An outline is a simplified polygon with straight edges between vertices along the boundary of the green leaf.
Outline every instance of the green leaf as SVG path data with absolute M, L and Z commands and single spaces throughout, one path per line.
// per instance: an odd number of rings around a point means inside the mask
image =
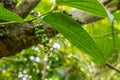
M 23 19 L 14 13 L 4 8 L 0 2 L 0 20 L 13 21 L 23 22 Z
M 65 5 L 69 6 L 82 10 L 93 14 L 101 17 L 106 17 L 108 15 L 105 9 L 101 3 L 97 0 L 56 0 L 56 3 L 60 5 Z
M 65 37 L 74 45 L 79 48 L 79 49 L 83 51 L 89 55 L 96 61 L 104 65 L 105 64 L 105 60 L 103 55 L 101 51 L 94 41 L 93 40 L 89 35 L 81 26 L 81 25 L 72 18 L 62 13 L 57 12 L 54 12 L 50 13 L 43 18 L 44 21 L 49 24 L 53 27 Z

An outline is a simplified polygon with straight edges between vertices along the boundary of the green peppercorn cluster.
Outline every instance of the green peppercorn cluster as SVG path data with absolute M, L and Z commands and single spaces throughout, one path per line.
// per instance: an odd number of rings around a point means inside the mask
M 49 48 L 47 46 L 48 42 L 49 44 L 49 39 L 43 28 L 43 25 L 38 25 L 36 26 L 35 27 L 35 33 L 37 38 L 40 39 L 41 39 L 41 43 L 44 47 L 45 51 L 43 52 L 48 53 L 49 52 Z
M 61 12 L 68 16 L 72 17 L 72 14 L 69 13 L 65 10 L 61 11 Z M 85 23 L 84 22 L 80 20 L 76 20 L 76 22 L 80 24 L 81 26 Z
M 37 38 L 42 40 L 41 43 L 46 46 L 49 42 L 49 39 L 43 28 L 43 25 L 38 25 L 36 26 L 35 27 L 35 33 Z

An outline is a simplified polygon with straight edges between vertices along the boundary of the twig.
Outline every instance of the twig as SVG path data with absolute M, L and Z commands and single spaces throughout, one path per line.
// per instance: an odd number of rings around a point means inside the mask
M 5 60 L 15 62 L 22 62 L 24 60 L 20 59 L 14 59 L 6 57 L 3 57 L 2 60 Z
M 113 46 L 116 53 L 118 52 L 117 49 L 116 43 L 115 40 L 115 36 L 114 32 L 115 34 L 114 22 L 114 20 L 111 25 L 112 32 L 112 36 Z
M 102 35 L 92 36 L 92 38 L 98 38 L 110 36 L 113 34 L 120 34 L 120 31 L 116 31 L 118 32 L 110 33 L 112 32 L 108 33 Z
M 112 64 L 106 63 L 106 66 L 114 70 L 119 73 L 120 73 L 120 70 L 111 65 Z
M 15 21 L 11 21 L 9 22 L 4 22 L 0 23 L 0 27 L 2 25 L 6 25 L 18 23 L 23 23 L 25 21 L 21 22 Z

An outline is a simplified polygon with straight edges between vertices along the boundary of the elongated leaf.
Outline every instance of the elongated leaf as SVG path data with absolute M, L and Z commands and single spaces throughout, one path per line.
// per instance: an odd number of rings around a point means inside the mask
M 60 5 L 65 5 L 69 6 L 82 10 L 93 14 L 101 17 L 106 17 L 107 15 L 107 13 L 105 9 L 102 5 L 98 0 L 56 0 L 56 3 Z
M 63 36 L 67 38 L 70 42 L 81 50 L 84 51 L 98 62 L 102 63 L 100 64 L 105 64 L 105 60 L 103 55 L 101 51 L 94 41 L 93 40 L 85 30 L 81 27 L 79 23 L 78 23 L 72 18 L 62 13 L 56 12 L 52 13 L 51 13 L 44 17 L 43 20 L 49 24 L 55 28 L 53 29 L 55 29 L 62 34 L 63 34 Z
M 23 19 L 14 13 L 4 8 L 0 2 L 0 20 L 12 21 L 16 21 L 21 22 L 23 21 Z

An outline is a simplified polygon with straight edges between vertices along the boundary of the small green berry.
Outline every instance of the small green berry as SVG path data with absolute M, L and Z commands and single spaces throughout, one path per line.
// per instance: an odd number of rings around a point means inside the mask
M 36 37 L 38 38 L 42 38 L 42 35 L 37 34 Z
M 36 34 L 40 34 L 40 35 L 44 34 L 44 30 L 39 30 L 34 33 Z
M 76 22 L 77 22 L 81 25 L 83 25 L 85 23 L 79 20 L 76 20 Z
M 39 29 L 40 28 L 35 28 L 35 31 L 38 31 Z
M 64 10 L 61 12 L 69 16 L 72 16 L 72 14 L 70 14 L 66 11 Z

